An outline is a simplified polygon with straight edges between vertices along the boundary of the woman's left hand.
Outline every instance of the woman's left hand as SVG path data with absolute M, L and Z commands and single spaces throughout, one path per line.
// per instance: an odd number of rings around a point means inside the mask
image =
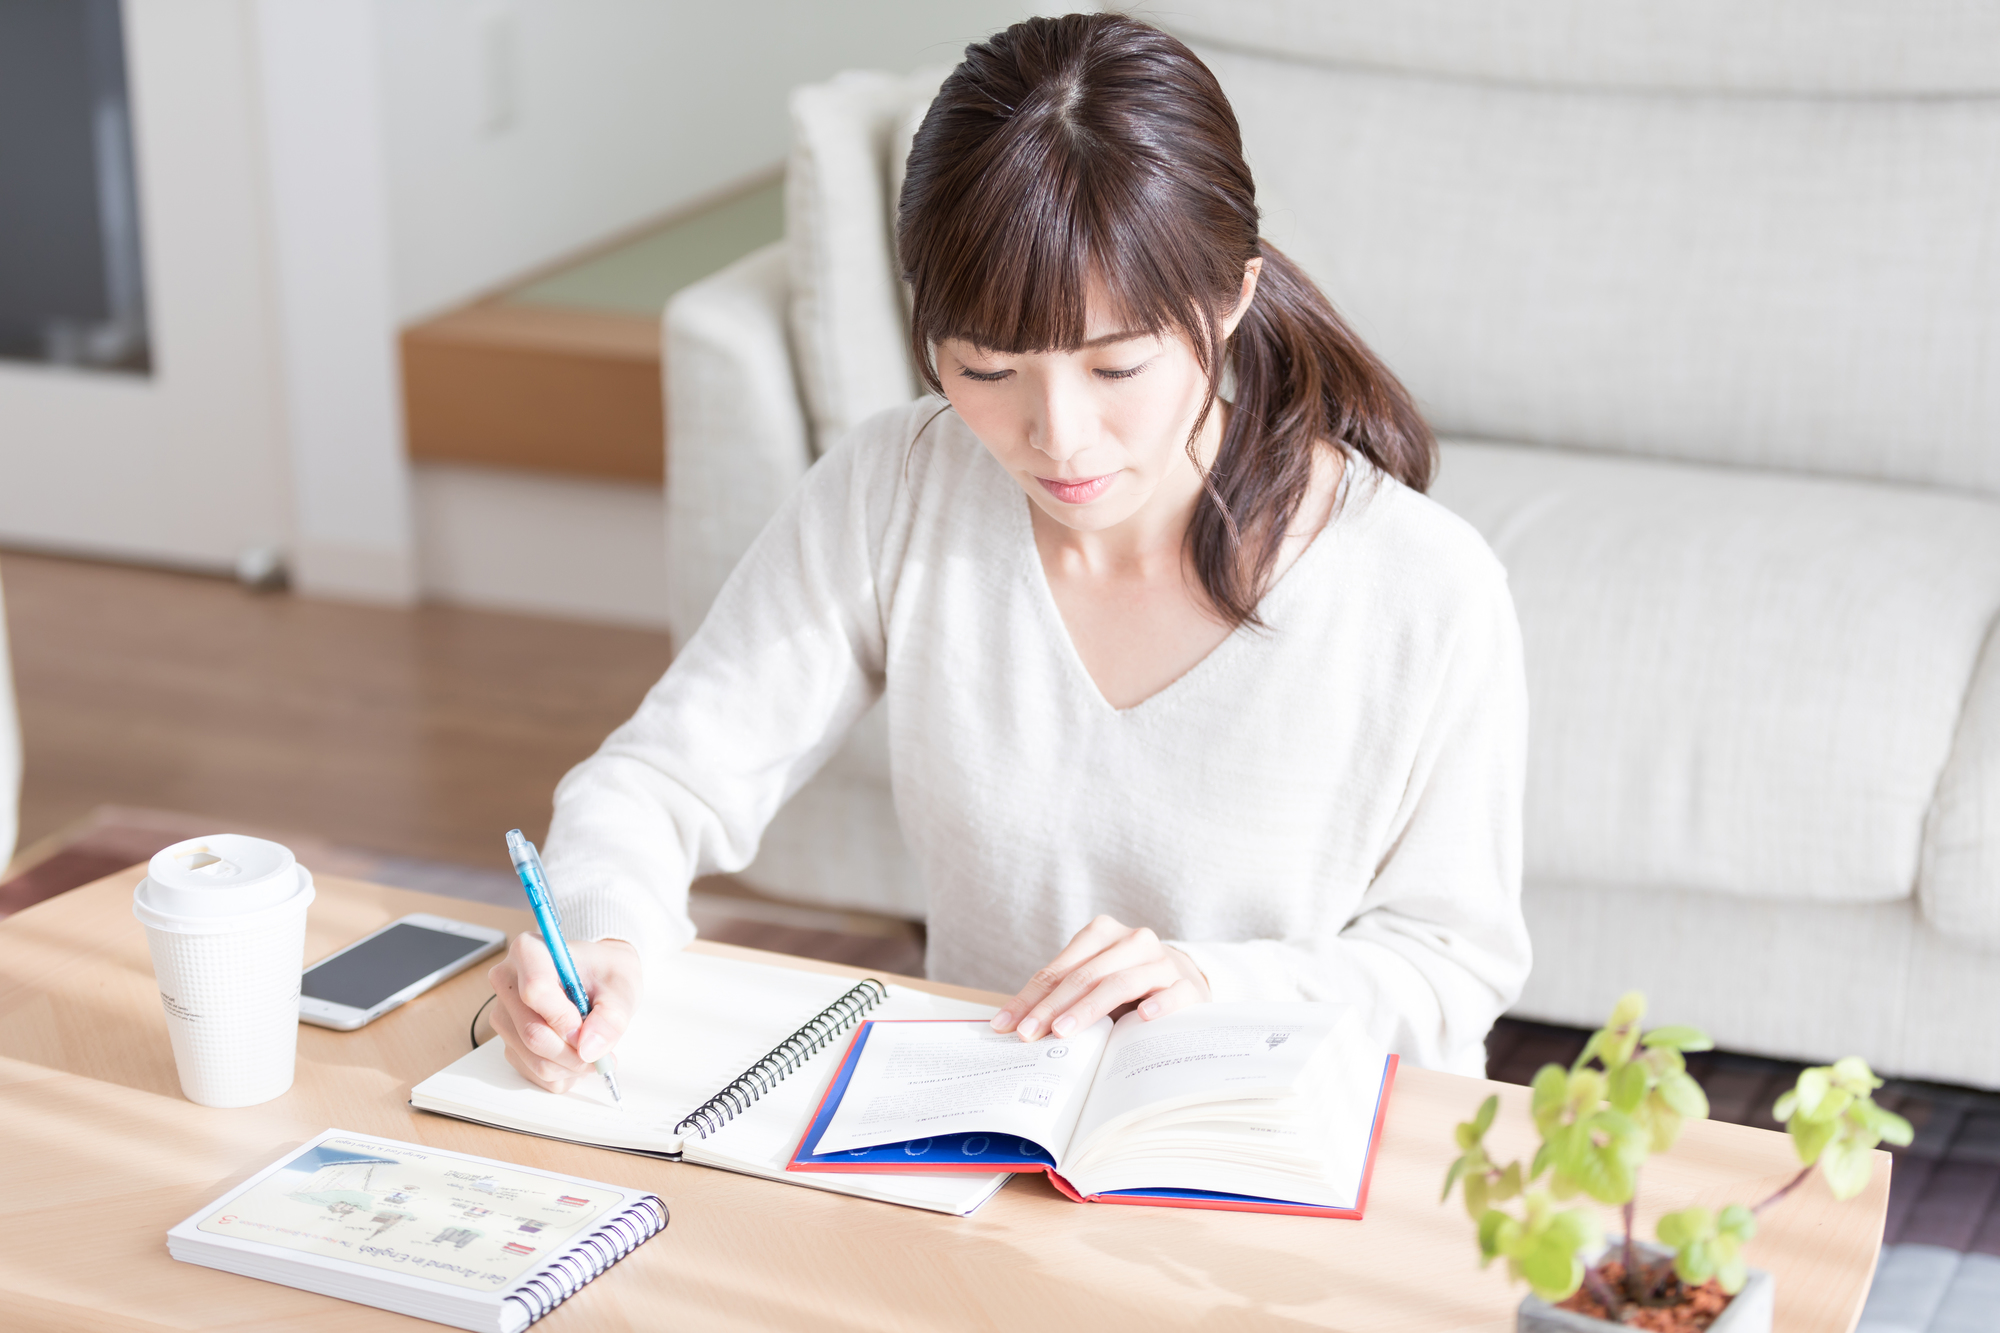
M 1162 943 L 1151 929 L 1129 927 L 1106 915 L 1100 915 L 1075 935 L 1054 961 L 1040 971 L 991 1021 L 998 1032 L 1017 1031 L 1025 1042 L 1049 1033 L 1062 1038 L 1083 1029 L 1123 1005 L 1136 1002 L 1143 1017 L 1150 1020 L 1211 998 L 1205 977 L 1187 954 Z

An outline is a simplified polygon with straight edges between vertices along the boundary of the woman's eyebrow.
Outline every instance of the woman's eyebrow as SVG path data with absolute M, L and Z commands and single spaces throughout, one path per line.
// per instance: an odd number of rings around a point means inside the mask
M 1091 349 L 1148 336 L 1145 329 L 1131 329 L 1105 334 L 1079 344 L 1078 350 Z

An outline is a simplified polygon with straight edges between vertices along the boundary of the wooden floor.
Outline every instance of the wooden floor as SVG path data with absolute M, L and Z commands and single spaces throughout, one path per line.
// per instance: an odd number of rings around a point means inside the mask
M 467 866 L 507 867 L 502 834 L 516 825 L 541 839 L 556 781 L 631 713 L 670 660 L 665 634 L 442 607 L 395 611 L 250 592 L 231 581 L 0 551 L 0 588 L 4 588 L 25 751 L 21 844 L 26 848 L 106 804 L 192 811 L 261 830 L 305 832 L 340 844 Z

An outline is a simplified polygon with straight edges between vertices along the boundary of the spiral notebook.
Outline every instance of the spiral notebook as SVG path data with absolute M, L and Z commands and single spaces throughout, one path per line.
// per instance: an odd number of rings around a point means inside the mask
M 666 1226 L 668 1210 L 654 1194 L 394 1140 L 329 1129 L 169 1230 L 169 1253 L 181 1260 L 471 1330 L 513 1333 L 534 1323 Z
M 1006 1182 L 1007 1174 L 950 1175 L 895 1173 L 843 1176 L 789 1171 L 791 1156 L 837 1067 L 839 1039 L 865 1018 L 990 1018 L 993 1007 L 940 997 L 871 979 L 863 981 L 702 953 L 682 952 L 649 973 L 646 1000 L 617 1050 L 623 1102 L 615 1102 L 595 1077 L 562 1096 L 539 1090 L 510 1067 L 497 1037 L 413 1088 L 412 1107 L 507 1129 L 619 1150 L 667 1157 L 797 1185 L 959 1215 L 974 1211 Z

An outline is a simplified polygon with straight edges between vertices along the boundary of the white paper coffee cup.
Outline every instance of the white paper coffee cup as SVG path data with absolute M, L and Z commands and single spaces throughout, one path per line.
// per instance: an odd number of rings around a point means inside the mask
M 240 1107 L 268 1101 L 288 1091 L 294 1076 L 306 911 L 315 894 L 311 877 L 284 845 L 243 835 L 223 834 L 180 842 L 156 854 L 134 894 L 134 914 L 145 924 L 181 1086 L 189 1100 L 211 1107 Z

